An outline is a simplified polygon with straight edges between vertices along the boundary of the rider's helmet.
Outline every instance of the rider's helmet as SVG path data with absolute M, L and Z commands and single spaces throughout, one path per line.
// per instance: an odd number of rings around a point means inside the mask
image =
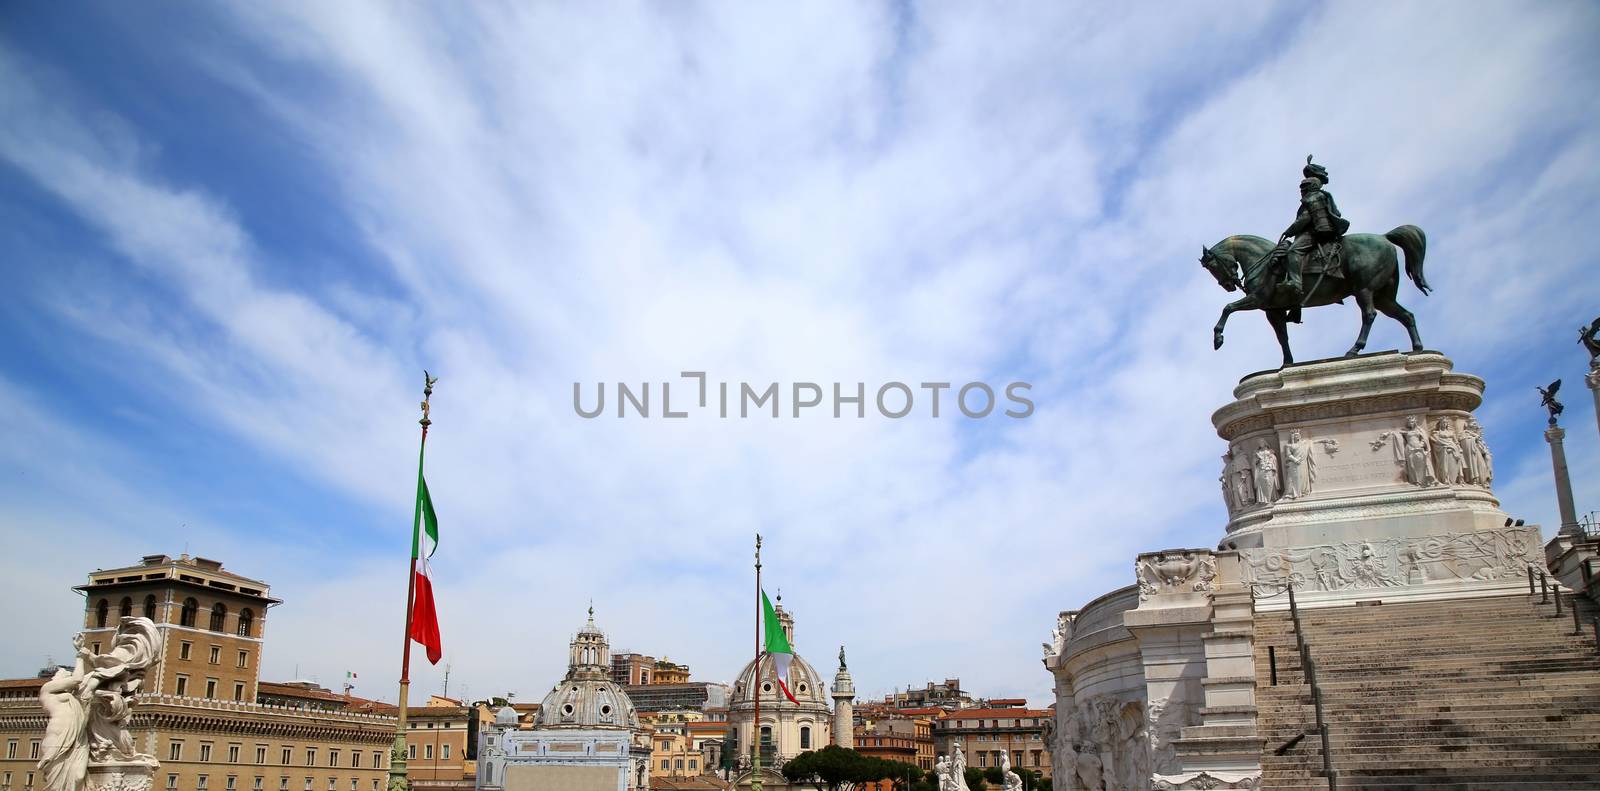
M 1329 174 L 1327 169 L 1321 165 L 1312 163 L 1312 155 L 1308 155 L 1305 166 L 1302 172 L 1305 178 L 1319 180 L 1322 185 L 1329 183 Z

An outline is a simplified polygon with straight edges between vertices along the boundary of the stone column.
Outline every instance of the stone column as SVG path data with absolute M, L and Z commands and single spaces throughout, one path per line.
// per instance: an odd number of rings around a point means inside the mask
M 835 704 L 833 731 L 833 742 L 844 749 L 854 749 L 853 730 L 853 699 L 854 695 L 853 680 L 842 663 L 834 679 L 832 694 Z
M 1567 463 L 1564 451 L 1563 440 L 1566 432 L 1552 420 L 1552 424 L 1543 435 L 1551 447 L 1552 460 L 1561 522 L 1559 534 L 1573 534 L 1580 530 L 1576 516 Z
M 1593 393 L 1597 420 L 1597 424 L 1600 424 L 1600 362 L 1591 366 L 1591 369 L 1586 376 L 1586 383 Z

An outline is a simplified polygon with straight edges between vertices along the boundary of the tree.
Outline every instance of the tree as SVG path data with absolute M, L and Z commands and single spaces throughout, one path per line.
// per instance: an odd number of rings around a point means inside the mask
M 910 764 L 865 756 L 857 752 L 833 744 L 819 750 L 803 752 L 786 763 L 781 770 L 784 777 L 792 783 L 809 783 L 819 791 L 833 791 L 863 783 L 884 780 L 894 781 L 896 788 L 907 788 L 906 782 L 914 783 L 923 778 L 922 770 Z

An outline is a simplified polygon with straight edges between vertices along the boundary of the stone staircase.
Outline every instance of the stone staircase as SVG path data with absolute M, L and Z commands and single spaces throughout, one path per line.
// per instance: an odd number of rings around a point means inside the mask
M 1333 760 L 1341 791 L 1423 789 L 1427 791 L 1504 789 L 1510 791 L 1600 789 L 1600 661 L 1591 624 L 1595 613 L 1583 610 L 1584 634 L 1574 636 L 1570 610 L 1556 617 L 1553 603 L 1539 604 L 1539 597 L 1522 595 L 1432 602 L 1301 610 L 1321 689 Z M 1256 613 L 1255 654 L 1260 732 L 1265 740 L 1261 789 L 1326 789 L 1310 687 L 1304 681 L 1289 612 Z M 1278 686 L 1270 686 L 1269 647 L 1275 650 Z

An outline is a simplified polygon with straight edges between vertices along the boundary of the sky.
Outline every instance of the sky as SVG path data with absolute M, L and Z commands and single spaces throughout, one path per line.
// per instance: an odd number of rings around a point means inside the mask
M 567 643 L 591 604 L 614 646 L 690 664 L 695 679 L 729 681 L 753 651 L 753 536 L 764 535 L 764 583 L 796 616 L 795 649 L 829 676 L 842 643 L 862 699 L 955 676 L 975 695 L 1051 700 L 1040 654 L 1057 614 L 1131 582 L 1136 552 L 1216 545 L 1226 520 L 1215 479 L 1224 445 L 1209 422 L 1241 376 L 1279 364 L 1275 341 L 1260 314 L 1236 314 L 1218 352 L 1209 331 L 1228 295 L 1198 266 L 1198 250 L 1236 232 L 1274 237 L 1293 217 L 1306 154 L 1331 169 L 1330 190 L 1358 233 L 1414 223 L 1427 231 L 1430 297 L 1401 285 L 1427 344 L 1489 383 L 1481 410 L 1504 510 L 1553 532 L 1559 521 L 1536 386 L 1564 378 L 1568 454 L 1580 513 L 1600 508 L 1600 445 L 1575 330 L 1600 312 L 1600 258 L 1591 233 L 1600 196 L 1600 8 L 1588 3 L 1093 4 L 827 3 L 318 3 L 106 4 L 72 13 L 42 2 L 0 5 L 0 367 L 7 439 L 0 443 L 0 600 L 9 601 L 0 675 L 24 676 L 67 654 L 84 605 L 70 586 L 149 553 L 202 555 L 273 586 L 262 677 L 338 683 L 357 672 L 357 695 L 393 699 L 398 674 L 423 368 L 436 374 L 426 472 L 442 527 L 435 576 L 446 659 L 413 668 L 414 691 L 457 695 L 541 698 L 564 672 Z M 684 370 L 721 383 L 866 383 L 1029 383 L 1030 417 L 929 415 L 923 389 L 906 419 L 815 409 L 785 417 L 579 418 L 572 388 L 672 382 L 675 411 L 695 392 Z M 1300 360 L 1341 355 L 1359 328 L 1356 307 L 1314 309 L 1290 333 Z M 1367 350 L 1403 348 L 1404 329 L 1380 315 Z

